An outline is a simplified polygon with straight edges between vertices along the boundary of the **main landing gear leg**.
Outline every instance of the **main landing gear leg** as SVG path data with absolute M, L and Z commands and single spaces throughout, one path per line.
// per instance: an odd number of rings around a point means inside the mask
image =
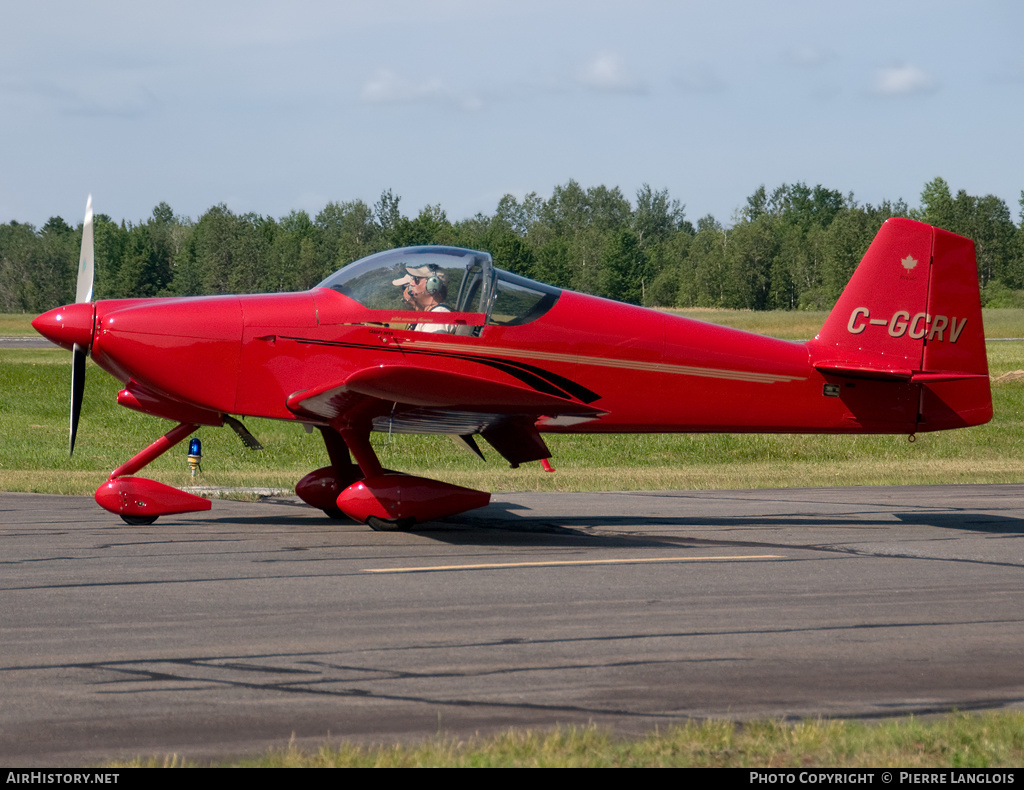
M 199 425 L 188 423 L 181 423 L 126 462 L 112 471 L 107 481 L 96 491 L 95 499 L 101 507 L 119 516 L 130 525 L 151 525 L 161 515 L 210 510 L 211 501 L 149 479 L 130 476 L 176 445 L 196 430 Z
M 333 427 L 319 427 L 330 461 L 330 465 L 315 470 L 304 477 L 295 485 L 296 494 L 305 502 L 311 506 L 321 510 L 329 517 L 335 519 L 346 519 L 347 517 L 338 507 L 336 503 L 339 494 L 351 484 L 361 479 L 363 475 L 358 466 L 352 462 L 348 448 L 341 436 Z
M 378 457 L 369 440 L 369 433 L 344 430 L 340 435 L 345 444 L 356 460 L 358 467 L 363 474 L 364 479 L 379 478 L 384 472 Z M 406 531 L 412 528 L 415 522 L 415 518 L 411 516 L 395 518 L 388 518 L 383 515 L 364 515 L 365 523 L 376 531 Z

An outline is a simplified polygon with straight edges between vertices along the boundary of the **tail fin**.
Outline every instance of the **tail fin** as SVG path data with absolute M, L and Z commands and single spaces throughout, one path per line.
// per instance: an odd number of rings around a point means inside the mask
M 973 241 L 909 219 L 892 218 L 882 226 L 818 336 L 808 344 L 812 365 L 822 373 L 845 377 L 909 382 L 922 385 L 918 424 L 920 431 L 985 423 L 992 417 L 985 341 Z

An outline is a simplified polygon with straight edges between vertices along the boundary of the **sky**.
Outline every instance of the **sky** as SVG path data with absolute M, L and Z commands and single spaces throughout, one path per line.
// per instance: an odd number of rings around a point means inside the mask
M 710 213 L 727 226 L 755 189 L 802 181 L 852 194 L 862 204 L 901 199 L 915 207 L 926 182 L 941 175 L 955 192 L 1002 197 L 1019 224 L 1024 183 L 1024 4 L 1014 0 L 862 0 L 857 2 L 708 0 L 381 0 L 321 2 L 93 0 L 82 2 L 0 0 L 0 222 L 21 221 L 40 227 L 53 215 L 78 225 L 90 192 L 97 212 L 141 223 L 164 201 L 179 215 L 196 219 L 213 205 L 279 218 L 299 209 L 315 216 L 329 201 L 376 201 L 385 189 L 401 197 L 401 211 L 412 218 L 427 205 L 440 204 L 451 221 L 494 212 L 503 194 L 548 196 L 573 178 L 584 187 L 618 187 L 631 202 L 645 183 L 682 203 L 691 222 Z

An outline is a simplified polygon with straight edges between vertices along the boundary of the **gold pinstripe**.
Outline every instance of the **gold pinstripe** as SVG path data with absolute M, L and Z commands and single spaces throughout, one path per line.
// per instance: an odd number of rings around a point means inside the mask
M 802 381 L 807 377 L 789 375 L 713 368 L 588 356 L 579 356 L 570 354 L 477 345 L 467 346 L 415 339 L 411 341 L 403 339 L 403 344 L 408 343 L 417 348 L 450 352 L 456 349 L 461 353 L 475 355 L 493 354 L 530 360 L 556 362 L 566 364 L 573 363 L 629 370 L 701 377 L 769 384 Z

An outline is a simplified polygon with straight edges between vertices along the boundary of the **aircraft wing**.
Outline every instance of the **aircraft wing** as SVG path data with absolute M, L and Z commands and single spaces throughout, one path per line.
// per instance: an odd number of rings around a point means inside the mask
M 541 391 L 525 385 L 497 382 L 492 379 L 403 364 L 373 366 L 352 373 L 345 380 L 294 393 L 287 400 L 287 407 L 298 416 L 329 424 L 369 424 L 373 429 L 401 433 L 441 433 L 464 437 L 479 433 L 512 465 L 548 457 L 550 453 L 536 429 L 540 419 L 583 421 L 597 418 L 605 413 L 573 397 Z

